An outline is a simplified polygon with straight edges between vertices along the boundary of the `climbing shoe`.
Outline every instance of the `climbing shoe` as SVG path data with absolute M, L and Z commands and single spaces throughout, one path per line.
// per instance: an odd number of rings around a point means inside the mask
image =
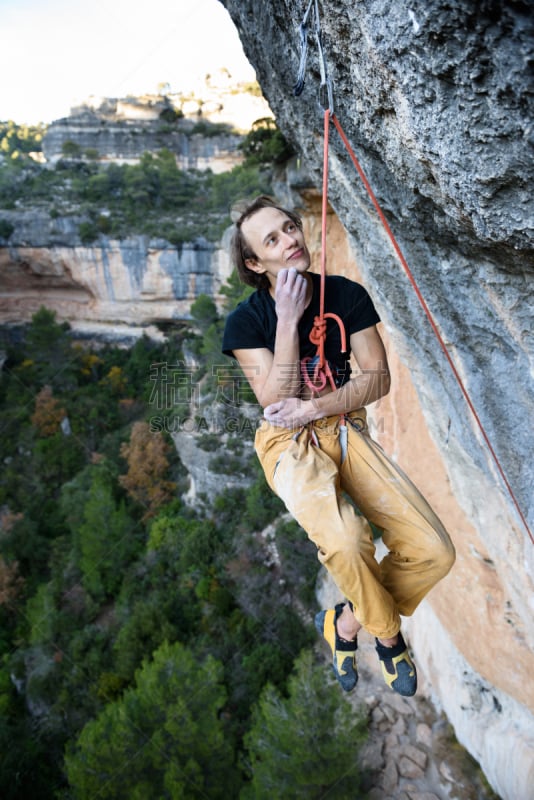
M 405 642 L 401 633 L 399 632 L 397 644 L 391 647 L 387 647 L 383 645 L 375 638 L 376 648 L 380 662 L 384 679 L 388 686 L 400 695 L 407 696 L 413 696 L 417 688 L 417 674 L 415 666 L 408 652 Z
M 345 641 L 338 636 L 336 629 L 336 621 L 342 612 L 344 604 L 340 602 L 335 608 L 321 611 L 315 617 L 315 626 L 319 634 L 323 636 L 332 650 L 333 658 L 333 669 L 335 677 L 345 691 L 351 691 L 356 686 L 358 679 L 356 660 L 357 640 L 351 641 Z

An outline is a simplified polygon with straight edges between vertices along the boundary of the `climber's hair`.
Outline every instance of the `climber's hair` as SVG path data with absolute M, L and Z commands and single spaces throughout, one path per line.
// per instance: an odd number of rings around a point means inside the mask
M 242 282 L 257 289 L 269 289 L 270 284 L 266 274 L 259 274 L 249 269 L 246 265 L 246 259 L 257 259 L 256 255 L 248 243 L 242 231 L 242 224 L 256 213 L 265 208 L 275 208 L 284 214 L 296 225 L 298 229 L 302 231 L 302 220 L 294 211 L 290 211 L 279 205 L 275 199 L 266 195 L 261 195 L 247 205 L 240 204 L 234 207 L 232 216 L 235 220 L 234 229 L 230 246 L 232 261 Z

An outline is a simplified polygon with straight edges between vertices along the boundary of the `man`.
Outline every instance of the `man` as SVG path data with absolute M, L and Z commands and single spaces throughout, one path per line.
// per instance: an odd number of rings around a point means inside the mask
M 365 406 L 388 393 L 390 381 L 385 350 L 376 326 L 380 320 L 364 287 L 345 278 L 328 275 L 325 286 L 325 310 L 338 316 L 360 371 L 352 378 L 347 354 L 340 353 L 342 337 L 337 324 L 329 325 L 325 342 L 325 354 L 333 379 L 319 390 L 313 366 L 316 347 L 308 339 L 320 306 L 320 277 L 309 273 L 310 259 L 299 217 L 263 195 L 247 207 L 236 223 L 232 247 L 235 265 L 242 280 L 257 290 L 227 317 L 222 351 L 237 358 L 264 412 L 264 420 L 256 435 L 255 446 L 267 480 L 318 549 L 318 557 L 348 601 L 316 615 L 315 624 L 332 649 L 334 674 L 346 692 L 354 688 L 358 679 L 356 660 L 357 634 L 362 627 L 374 636 L 384 678 L 393 690 L 408 697 L 416 692 L 417 675 L 400 630 L 400 614 L 410 615 L 430 589 L 451 569 L 455 555 L 449 536 L 418 490 L 368 435 Z M 372 533 L 367 520 L 381 528 L 388 554 L 380 564 L 376 561 Z M 350 497 L 363 516 L 358 515 L 343 493 Z

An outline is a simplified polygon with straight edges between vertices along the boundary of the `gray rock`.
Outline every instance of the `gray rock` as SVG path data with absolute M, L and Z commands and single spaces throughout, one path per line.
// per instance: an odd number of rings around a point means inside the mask
M 397 712 L 401 714 L 410 715 L 414 714 L 413 701 L 412 702 L 394 692 L 390 692 L 384 695 L 383 701 L 390 706 Z
M 416 727 L 416 738 L 417 742 L 423 745 L 428 748 L 431 748 L 432 744 L 432 733 L 431 728 L 427 724 L 423 723 L 418 723 Z
M 418 748 L 413 746 L 414 745 L 406 744 L 400 748 L 400 753 L 401 753 L 412 761 L 416 763 L 420 768 L 424 770 L 427 764 L 428 758 L 427 754 Z
M 398 783 L 398 773 L 396 764 L 393 760 L 389 760 L 384 770 L 382 778 L 382 783 L 385 794 L 394 794 Z
M 403 756 L 399 759 L 398 766 L 400 775 L 405 778 L 416 779 L 420 779 L 424 777 L 424 770 L 409 758 Z
M 440 798 L 435 794 L 431 792 L 414 792 L 410 791 L 409 796 L 410 800 L 440 800 Z

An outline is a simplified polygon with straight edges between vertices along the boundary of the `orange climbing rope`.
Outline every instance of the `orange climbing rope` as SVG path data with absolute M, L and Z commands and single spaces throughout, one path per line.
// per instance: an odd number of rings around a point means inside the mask
M 331 318 L 335 320 L 339 327 L 341 338 L 341 352 L 347 352 L 345 328 L 339 316 L 330 312 L 325 312 L 326 244 L 328 190 L 328 161 L 329 139 L 329 115 L 325 114 L 324 121 L 323 178 L 322 205 L 321 248 L 320 313 L 314 319 L 314 325 L 309 337 L 311 342 L 317 346 L 316 364 L 314 370 L 313 379 L 309 377 L 308 363 L 313 359 L 307 357 L 301 360 L 301 368 L 303 379 L 312 391 L 320 391 L 325 388 L 328 380 L 333 391 L 337 388 L 327 359 L 324 352 L 327 328 L 326 318 Z
M 482 422 L 442 337 L 430 310 L 360 164 L 334 112 L 332 84 L 328 76 L 322 44 L 318 0 L 310 0 L 300 27 L 301 43 L 301 57 L 298 76 L 294 88 L 295 95 L 300 95 L 303 89 L 307 55 L 307 20 L 313 10 L 315 18 L 315 33 L 318 50 L 321 79 L 320 92 L 325 107 L 324 116 L 323 179 L 322 204 L 321 267 L 321 293 L 319 317 L 315 318 L 310 340 L 317 345 L 317 365 L 315 369 L 313 383 L 308 376 L 307 363 L 310 359 L 304 359 L 302 370 L 304 379 L 312 389 L 319 390 L 325 387 L 327 378 L 334 390 L 336 387 L 328 363 L 324 358 L 324 344 L 326 336 L 326 317 L 335 317 L 342 332 L 342 351 L 346 350 L 344 328 L 341 321 L 337 315 L 324 312 L 324 291 L 326 271 L 326 228 L 328 193 L 328 157 L 330 120 L 334 124 L 358 174 L 361 179 L 430 324 L 480 432 L 519 516 L 533 544 L 534 536 Z

